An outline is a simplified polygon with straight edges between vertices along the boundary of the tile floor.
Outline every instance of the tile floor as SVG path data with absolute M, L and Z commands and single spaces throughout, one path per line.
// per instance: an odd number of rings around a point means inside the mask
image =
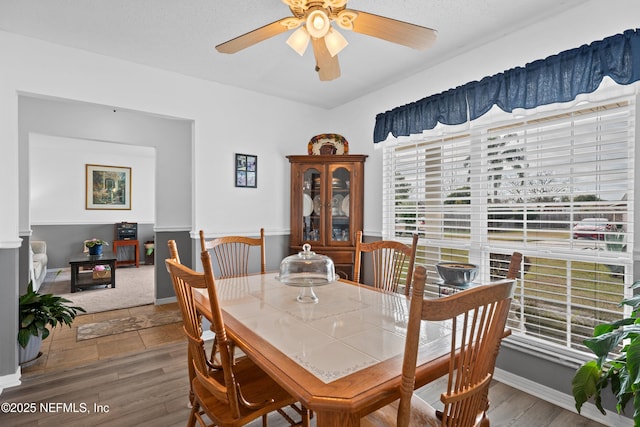
M 149 314 L 157 311 L 178 309 L 177 303 L 156 306 L 152 304 L 136 307 L 78 316 L 74 321 L 71 328 L 64 326 L 53 329 L 49 337 L 43 341 L 41 350 L 43 354 L 34 364 L 21 368 L 22 375 L 29 375 L 43 373 L 61 369 L 67 369 L 101 360 L 142 351 L 166 344 L 186 340 L 182 331 L 182 323 L 176 323 L 80 341 L 77 341 L 77 327 L 83 324 L 143 314 Z

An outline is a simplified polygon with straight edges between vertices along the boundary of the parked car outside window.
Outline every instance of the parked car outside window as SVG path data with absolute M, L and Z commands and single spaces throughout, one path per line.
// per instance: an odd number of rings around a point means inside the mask
M 598 240 L 604 240 L 606 231 L 611 231 L 612 227 L 607 218 L 585 218 L 573 226 L 573 235 L 574 239 L 583 238 Z

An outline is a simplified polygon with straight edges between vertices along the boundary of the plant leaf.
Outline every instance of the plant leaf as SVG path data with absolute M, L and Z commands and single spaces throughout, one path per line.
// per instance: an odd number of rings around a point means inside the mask
M 634 427 L 640 427 L 640 393 L 635 393 L 634 396 L 634 413 L 633 417 L 634 421 Z
M 601 376 L 602 372 L 595 361 L 592 360 L 582 365 L 576 372 L 572 381 L 572 389 L 577 411 L 580 413 L 582 405 L 594 396 L 599 396 L 600 391 L 597 385 Z
M 18 333 L 18 342 L 21 347 L 24 348 L 26 347 L 29 340 L 32 334 L 31 333 L 28 329 L 20 329 Z
M 638 319 L 632 318 L 624 318 L 615 322 L 597 325 L 594 329 L 593 336 L 598 336 L 608 332 L 610 332 L 622 326 L 627 326 L 632 325 L 637 322 Z
M 30 313 L 23 317 L 23 318 L 20 323 L 22 328 L 26 328 L 27 327 L 35 320 L 35 316 L 31 313 Z
M 627 334 L 625 331 L 617 329 L 613 331 L 583 341 L 584 345 L 591 349 L 596 356 L 601 357 L 605 357 L 618 346 L 621 341 Z
M 628 305 L 634 307 L 632 308 L 637 308 L 640 304 L 640 295 L 637 295 L 632 297 L 624 299 L 620 302 L 620 305 Z
M 632 388 L 637 389 L 638 384 L 640 384 L 640 340 L 637 336 L 628 346 L 626 352 L 626 361 L 627 370 L 629 374 L 630 383 Z

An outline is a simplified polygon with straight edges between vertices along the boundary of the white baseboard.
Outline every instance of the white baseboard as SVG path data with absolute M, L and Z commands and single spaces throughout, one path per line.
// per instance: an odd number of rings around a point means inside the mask
M 154 303 L 156 305 L 161 305 L 173 303 L 177 301 L 177 299 L 174 295 L 174 297 L 170 297 L 166 298 L 156 299 Z
M 21 376 L 21 370 L 19 366 L 14 374 L 0 376 L 0 394 L 2 393 L 3 389 L 17 386 L 21 384 L 20 378 Z
M 568 395 L 557 390 L 542 385 L 500 369 L 496 369 L 494 375 L 495 380 L 543 400 L 547 401 L 566 410 L 577 413 L 573 396 Z M 632 420 L 628 418 L 607 410 L 607 416 L 603 415 L 593 403 L 586 403 L 582 406 L 580 415 L 592 420 L 611 427 L 627 427 L 632 425 Z

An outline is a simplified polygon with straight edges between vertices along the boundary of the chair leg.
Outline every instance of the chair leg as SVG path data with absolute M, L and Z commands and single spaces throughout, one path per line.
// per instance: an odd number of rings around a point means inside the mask
M 295 427 L 310 427 L 310 420 L 313 416 L 313 412 L 309 410 L 302 405 L 301 404 L 299 408 L 297 404 L 291 404 L 290 406 L 294 411 L 300 415 L 300 421 L 297 422 L 292 418 L 282 409 L 278 409 L 277 412 L 288 422 L 290 426 Z
M 188 348 L 188 352 L 187 359 L 188 366 L 189 390 L 189 402 L 191 407 L 193 407 L 195 398 L 194 393 L 192 387 L 192 383 L 194 379 L 196 376 L 195 372 L 195 368 L 193 366 L 193 360 L 191 356 L 191 350 L 192 349 Z
M 268 427 L 268 419 L 267 414 L 263 414 L 265 415 L 262 415 L 262 423 L 263 427 Z
M 302 427 L 309 427 L 310 425 L 310 419 L 311 419 L 313 415 L 312 411 L 309 410 L 303 406 L 302 409 L 302 413 L 301 415 L 302 419 L 301 421 Z
M 199 406 L 196 402 L 192 402 L 192 407 L 189 416 L 188 420 L 187 427 L 195 427 L 196 422 L 197 418 L 197 414 L 199 410 Z
M 487 415 L 486 410 L 483 414 L 480 424 L 480 427 L 490 427 L 490 421 Z

